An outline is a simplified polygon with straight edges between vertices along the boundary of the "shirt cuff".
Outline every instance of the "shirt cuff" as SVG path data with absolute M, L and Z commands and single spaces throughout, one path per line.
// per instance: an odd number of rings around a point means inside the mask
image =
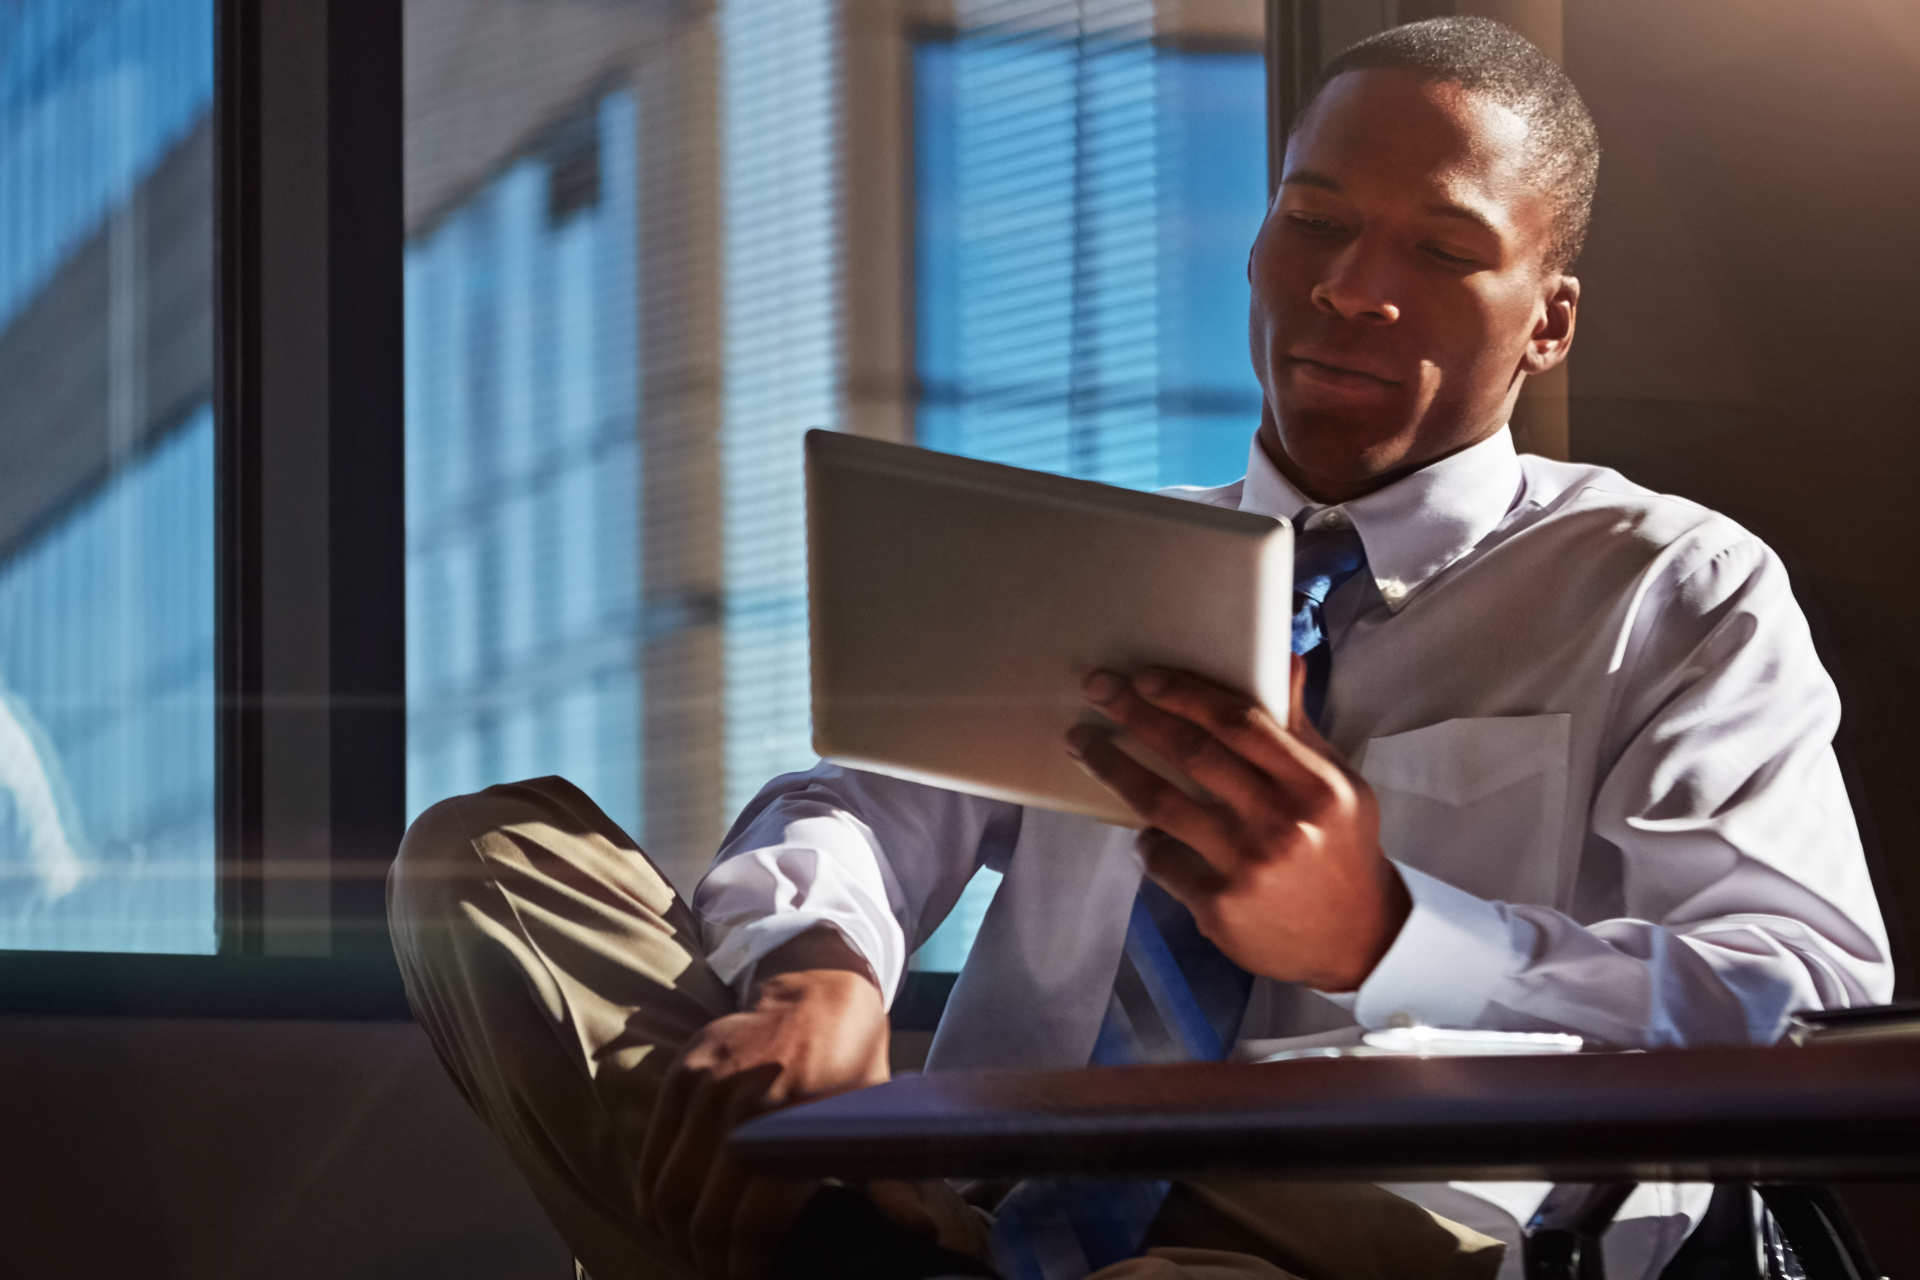
M 1393 944 L 1355 994 L 1351 1008 L 1357 1022 L 1370 1031 L 1408 1022 L 1438 1027 L 1473 1029 L 1498 986 L 1517 963 L 1505 912 L 1497 905 L 1395 860 L 1412 902 L 1412 910 Z
M 708 946 L 707 963 L 719 978 L 730 987 L 742 1005 L 746 1001 L 762 958 L 801 934 L 821 925 L 833 928 L 853 951 L 874 963 L 870 955 L 841 920 L 825 912 L 787 911 L 736 926 L 718 926 L 702 919 L 701 924 Z M 884 973 L 875 972 L 889 1010 L 899 985 Z

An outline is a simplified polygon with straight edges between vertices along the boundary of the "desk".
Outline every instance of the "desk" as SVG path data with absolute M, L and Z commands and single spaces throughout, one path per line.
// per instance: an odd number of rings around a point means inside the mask
M 1215 1063 L 1037 1072 L 963 1072 L 920 1075 L 759 1117 L 736 1129 L 729 1142 L 745 1163 L 767 1172 L 850 1178 L 1088 1173 L 1130 1175 L 1239 1171 L 1286 1178 L 1421 1181 L 1457 1179 L 1814 1181 L 1920 1176 L 1920 1043 L 1872 1042 L 1805 1047 L 1739 1048 L 1532 1057 L 1304 1059 L 1267 1064 Z

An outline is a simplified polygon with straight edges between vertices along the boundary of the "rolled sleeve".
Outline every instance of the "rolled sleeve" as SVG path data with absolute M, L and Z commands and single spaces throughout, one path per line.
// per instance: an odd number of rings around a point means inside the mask
M 1004 856 L 1019 828 L 1019 808 L 1012 805 L 822 762 L 812 770 L 775 779 L 744 809 L 692 899 L 710 964 L 743 1001 L 764 956 L 811 928 L 830 926 L 870 965 L 890 1005 L 904 981 L 909 956 L 944 918 L 979 864 Z
M 735 926 L 709 926 L 705 937 L 711 948 L 707 957 L 710 968 L 742 999 L 753 980 L 760 960 L 798 936 L 819 927 L 830 927 L 863 958 L 885 953 L 885 946 L 856 940 L 846 918 L 823 912 L 793 911 Z M 899 966 L 888 966 L 888 973 L 875 975 L 885 992 L 895 990 Z
M 871 852 L 871 837 L 858 822 L 838 814 L 803 818 L 788 823 L 777 840 L 742 851 L 716 865 L 698 890 L 697 903 L 711 967 L 744 999 L 759 960 L 797 936 L 821 925 L 833 928 L 870 966 L 889 1002 L 905 974 L 908 942 L 893 913 L 885 870 Z

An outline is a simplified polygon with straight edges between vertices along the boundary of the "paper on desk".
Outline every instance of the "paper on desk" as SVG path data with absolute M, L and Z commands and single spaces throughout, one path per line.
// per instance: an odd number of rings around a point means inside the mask
M 1297 1045 L 1252 1059 L 1262 1063 L 1308 1058 L 1391 1056 L 1441 1057 L 1446 1056 L 1492 1056 L 1561 1054 L 1581 1051 L 1584 1043 L 1580 1036 L 1560 1033 L 1509 1032 L 1439 1028 L 1417 1025 L 1364 1032 L 1358 1043 Z

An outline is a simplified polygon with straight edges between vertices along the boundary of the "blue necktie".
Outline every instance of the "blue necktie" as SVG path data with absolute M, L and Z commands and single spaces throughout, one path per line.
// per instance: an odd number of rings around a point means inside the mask
M 1189 912 L 1155 883 L 1144 880 L 1133 906 L 1113 990 L 1090 1060 L 1093 1066 L 1223 1059 L 1235 1042 L 1253 979 L 1203 937 Z M 1075 1178 L 1030 1179 L 1017 1185 L 998 1206 L 992 1236 L 993 1260 L 1007 1280 L 1073 1280 L 1136 1254 L 1170 1187 L 1167 1181 Z M 1341 523 L 1296 535 L 1291 647 L 1307 661 L 1307 684 L 1302 697 L 1310 717 L 1318 724 L 1331 665 L 1323 618 L 1324 601 L 1365 564 L 1364 550 L 1352 525 Z
M 1295 545 L 1292 649 L 1306 661 L 1307 677 L 1302 699 L 1311 722 L 1320 725 L 1331 667 L 1330 646 L 1326 642 L 1322 607 L 1332 592 L 1366 564 L 1364 546 L 1350 523 L 1341 522 L 1298 534 Z

